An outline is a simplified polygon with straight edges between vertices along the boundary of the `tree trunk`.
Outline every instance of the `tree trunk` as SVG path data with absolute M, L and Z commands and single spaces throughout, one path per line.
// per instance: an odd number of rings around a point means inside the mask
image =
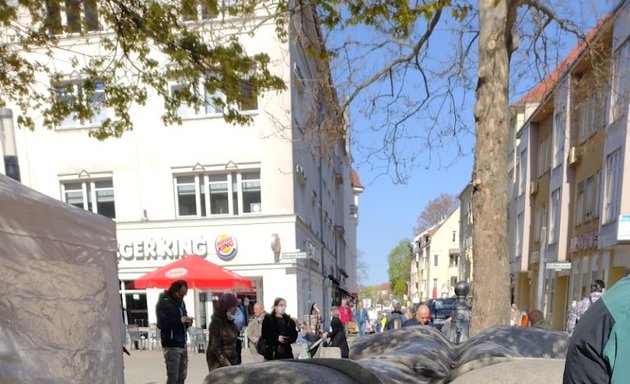
M 473 289 L 473 302 L 470 334 L 474 335 L 483 329 L 496 325 L 509 324 L 510 297 L 509 292 L 509 264 L 507 248 L 507 157 L 510 117 L 508 88 L 509 84 L 509 61 L 512 47 L 511 34 L 513 22 L 513 14 L 507 0 L 479 0 L 479 51 L 477 97 L 474 114 L 476 122 L 476 146 L 472 179 L 473 187 L 472 203 L 473 219 L 473 256 L 474 260 Z

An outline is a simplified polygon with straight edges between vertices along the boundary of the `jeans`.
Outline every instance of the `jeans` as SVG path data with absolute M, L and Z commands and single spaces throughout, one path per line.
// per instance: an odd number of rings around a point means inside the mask
M 166 384 L 184 384 L 187 375 L 188 355 L 187 348 L 169 347 L 163 347 L 163 353 L 166 365 L 167 375 L 167 380 Z
M 365 334 L 366 322 L 364 321 L 362 322 L 358 322 L 358 332 L 359 336 L 364 336 Z

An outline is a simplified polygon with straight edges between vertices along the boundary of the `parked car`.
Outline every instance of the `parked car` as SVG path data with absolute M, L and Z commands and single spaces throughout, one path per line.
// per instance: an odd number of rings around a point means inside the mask
M 448 317 L 452 317 L 453 313 L 453 308 L 457 298 L 445 298 L 443 299 L 432 299 L 427 302 L 427 304 L 429 307 L 432 320 L 432 324 L 438 329 L 441 329 L 444 323 Z

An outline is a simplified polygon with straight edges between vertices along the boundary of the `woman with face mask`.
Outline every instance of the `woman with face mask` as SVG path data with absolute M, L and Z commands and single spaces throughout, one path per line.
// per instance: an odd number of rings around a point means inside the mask
M 239 332 L 237 325 L 235 323 L 235 314 L 239 303 L 237 298 L 234 294 L 226 293 L 219 298 L 218 308 L 212 316 L 209 331 L 209 343 L 206 352 L 206 358 L 209 370 L 210 371 L 224 366 L 237 365 L 241 363 L 240 343 L 237 339 Z
M 292 359 L 294 358 L 292 351 L 291 344 L 296 341 L 298 335 L 295 322 L 286 313 L 286 300 L 282 298 L 275 298 L 272 313 L 263 320 L 262 329 L 262 336 L 265 341 L 265 360 Z

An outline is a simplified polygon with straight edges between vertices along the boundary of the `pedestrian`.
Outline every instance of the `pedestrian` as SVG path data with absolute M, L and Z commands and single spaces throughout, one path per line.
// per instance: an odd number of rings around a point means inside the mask
M 550 322 L 546 320 L 545 321 L 542 311 L 538 310 L 539 309 L 535 309 L 529 312 L 529 318 L 531 326 L 532 327 L 547 330 L 552 330 L 553 328 Z
M 366 324 L 369 319 L 368 313 L 366 309 L 365 309 L 362 301 L 359 301 L 357 305 L 357 309 L 355 314 L 354 315 L 354 320 L 357 324 L 358 328 L 358 335 L 360 336 L 364 336 L 365 332 Z
M 310 309 L 310 314 L 311 316 L 315 316 L 315 323 L 310 325 L 314 328 L 314 332 L 318 334 L 321 330 L 321 320 L 322 320 L 320 311 L 319 307 L 317 303 L 312 303 Z M 309 318 L 309 323 L 311 323 L 310 319 Z
M 340 313 L 339 308 L 335 307 L 331 307 L 331 332 L 327 335 L 330 340 L 328 345 L 332 347 L 336 347 L 340 348 L 341 356 L 343 358 L 348 358 L 349 354 L 349 348 L 347 342 L 347 338 L 342 324 L 340 318 Z
M 582 299 L 570 313 L 567 320 L 566 331 L 571 335 L 574 330 L 576 325 L 582 316 L 587 310 L 591 305 L 601 298 L 605 290 L 605 283 L 601 280 L 595 280 L 595 282 L 590 286 L 591 290 L 590 295 Z
M 596 300 L 581 317 L 573 333 L 568 346 L 563 379 L 563 384 L 616 384 L 627 383 L 630 376 L 630 334 L 628 325 L 630 321 L 630 275 L 615 283 L 600 300 Z
M 396 303 L 393 310 L 387 319 L 384 330 L 390 330 L 402 328 L 402 326 L 405 321 L 405 317 L 401 311 L 401 305 L 398 303 Z
M 430 318 L 430 310 L 427 305 L 421 304 L 423 305 L 419 305 L 414 316 L 410 319 L 406 320 L 402 325 L 402 327 L 405 327 L 417 325 L 428 325 Z
M 513 326 L 519 326 L 521 322 L 521 313 L 516 303 L 512 303 L 510 310 L 511 312 L 510 321 L 510 325 Z
M 246 329 L 246 336 L 249 341 L 249 349 L 255 361 L 260 361 L 264 360 L 263 356 L 264 352 L 264 341 L 262 338 L 262 325 L 265 318 L 268 314 L 264 310 L 263 305 L 257 302 L 253 307 L 253 315 Z M 262 348 L 259 347 L 259 341 L 261 344 Z
M 353 316 L 352 315 L 352 311 L 351 307 L 347 305 L 347 301 L 345 298 L 341 300 L 341 304 L 338 309 L 339 311 L 339 317 L 344 327 L 345 333 L 347 337 L 348 331 L 348 323 L 352 320 Z
M 160 294 L 156 306 L 157 327 L 160 329 L 161 342 L 167 373 L 167 384 L 183 384 L 186 380 L 188 361 L 187 342 L 187 328 L 192 325 L 193 318 L 188 316 L 185 304 L 183 300 L 187 293 L 188 286 L 185 280 L 177 280 L 171 284 L 169 288 Z
M 262 336 L 265 341 L 265 360 L 292 359 L 294 358 L 292 351 L 291 344 L 295 342 L 298 334 L 296 324 L 286 312 L 286 300 L 280 297 L 275 299 L 273 309 L 270 315 L 263 320 L 262 329 Z
M 407 306 L 405 310 L 405 314 L 406 320 L 408 320 L 413 319 L 415 314 L 414 313 L 413 309 L 411 306 Z
M 209 371 L 222 367 L 241 364 L 240 353 L 240 344 L 238 341 L 239 332 L 238 327 L 235 322 L 237 309 L 239 302 L 236 296 L 231 293 L 224 293 L 219 299 L 218 308 L 216 312 L 212 315 L 209 330 L 209 341 L 206 353 L 206 359 Z

